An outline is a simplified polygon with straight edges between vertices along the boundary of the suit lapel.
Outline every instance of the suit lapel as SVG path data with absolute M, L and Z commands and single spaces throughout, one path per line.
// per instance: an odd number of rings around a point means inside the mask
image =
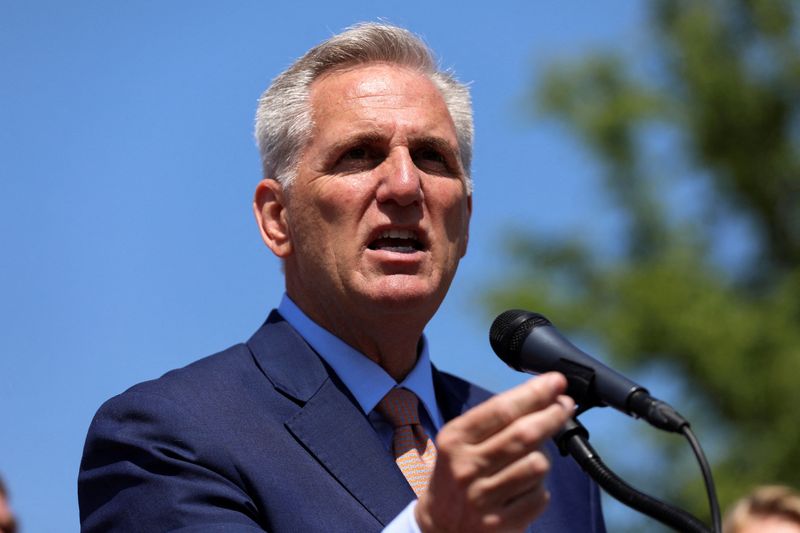
M 384 525 L 388 524 L 415 496 L 390 454 L 386 450 L 369 422 L 345 394 L 329 379 L 318 392 L 295 417 L 286 422 L 287 427 L 295 436 L 326 468 L 331 474 Z
M 299 410 L 285 422 L 286 427 L 305 449 L 315 457 L 333 477 L 383 525 L 388 524 L 415 496 L 396 464 L 367 419 L 319 357 L 289 324 L 274 311 L 265 324 L 248 343 L 258 364 L 266 376 L 279 391 L 295 400 L 300 405 Z

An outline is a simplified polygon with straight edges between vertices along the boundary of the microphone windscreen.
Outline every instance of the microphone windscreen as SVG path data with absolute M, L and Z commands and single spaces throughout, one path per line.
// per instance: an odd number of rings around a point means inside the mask
M 531 330 L 537 327 L 551 325 L 550 321 L 541 314 L 516 309 L 506 311 L 497 316 L 490 329 L 490 344 L 494 352 L 508 365 L 517 370 L 521 370 L 519 363 L 521 349 Z

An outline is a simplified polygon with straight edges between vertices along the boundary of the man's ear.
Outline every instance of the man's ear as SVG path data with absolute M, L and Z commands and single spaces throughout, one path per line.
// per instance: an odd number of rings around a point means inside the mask
M 291 235 L 288 224 L 285 193 L 283 187 L 278 181 L 271 179 L 263 179 L 257 186 L 254 197 L 253 205 L 254 213 L 258 223 L 262 238 L 265 243 L 277 257 L 284 259 L 292 253 Z
M 466 254 L 468 248 L 469 236 L 469 230 L 472 212 L 472 196 L 471 194 L 467 197 L 466 216 L 466 222 L 465 235 L 463 249 L 461 253 L 462 259 Z

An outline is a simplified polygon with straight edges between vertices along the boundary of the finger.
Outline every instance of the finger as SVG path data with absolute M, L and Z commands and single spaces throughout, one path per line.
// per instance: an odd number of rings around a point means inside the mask
M 450 422 L 452 429 L 460 434 L 464 441 L 474 443 L 481 442 L 509 425 L 522 416 L 543 408 L 553 403 L 556 398 L 566 390 L 566 378 L 558 373 L 548 373 L 532 379 L 514 388 L 493 397 Z
M 483 442 L 474 445 L 475 456 L 480 458 L 482 464 L 481 475 L 486 476 L 496 473 L 541 447 L 545 441 L 555 435 L 564 425 L 574 412 L 574 405 L 570 399 L 560 398 L 557 402 L 539 411 L 524 416 Z
M 510 529 L 524 528 L 532 522 L 542 514 L 546 508 L 550 500 L 550 493 L 542 483 L 528 492 L 520 495 L 506 506 L 502 513 L 505 526 Z
M 482 524 L 487 530 L 498 531 L 516 531 L 526 527 L 542 514 L 550 500 L 550 493 L 542 483 L 528 492 L 519 495 L 504 507 L 495 511 L 488 512 L 483 515 Z
M 542 484 L 550 468 L 550 461 L 541 449 L 527 454 L 494 475 L 479 479 L 470 489 L 469 498 L 483 509 L 492 510 L 505 507 L 522 495 L 532 491 Z

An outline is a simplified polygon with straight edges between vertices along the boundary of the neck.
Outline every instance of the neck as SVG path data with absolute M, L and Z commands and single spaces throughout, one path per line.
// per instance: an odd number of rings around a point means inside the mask
M 380 366 L 397 382 L 402 381 L 414 367 L 418 358 L 418 347 L 426 321 L 413 317 L 407 311 L 392 312 L 384 310 L 376 313 L 369 309 L 356 316 L 337 308 L 307 301 L 287 291 L 289 295 L 302 311 L 319 325 L 338 337 Z
M 379 365 L 398 383 L 406 377 L 415 366 L 418 358 L 418 349 L 421 331 L 412 337 L 406 333 L 395 335 L 372 336 L 368 338 L 351 336 L 351 337 L 340 337 L 367 357 Z

